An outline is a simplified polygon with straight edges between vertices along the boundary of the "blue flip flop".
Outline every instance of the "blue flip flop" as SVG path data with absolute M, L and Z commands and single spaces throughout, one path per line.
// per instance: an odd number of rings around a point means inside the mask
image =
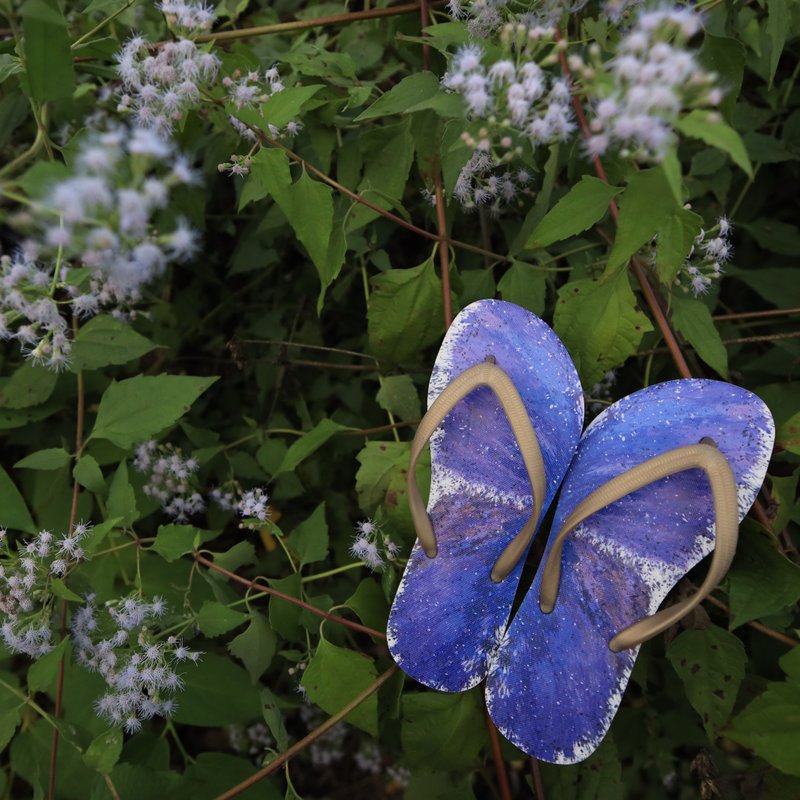
M 734 539 L 737 526 L 752 505 L 766 473 L 774 439 L 774 425 L 769 410 L 757 396 L 731 384 L 705 380 L 677 380 L 649 387 L 618 401 L 594 420 L 582 437 L 562 488 L 552 528 L 566 535 L 552 536 L 537 575 L 508 630 L 502 646 L 493 653 L 486 685 L 487 707 L 501 733 L 525 752 L 549 763 L 570 764 L 588 758 L 604 737 L 619 706 L 639 649 L 636 634 L 623 643 L 621 631 L 642 627 L 678 580 L 714 549 L 722 535 L 721 515 L 727 512 Z M 712 494 L 708 478 L 698 469 L 683 469 L 649 483 L 589 515 L 578 511 L 631 469 L 674 452 L 694 450 L 701 440 L 728 472 L 729 492 L 725 503 Z M 543 586 L 551 577 L 555 565 L 555 590 Z M 685 613 L 693 601 L 682 601 L 677 613 Z
M 429 424 L 432 478 L 426 520 L 429 536 L 425 546 L 416 542 L 392 606 L 387 629 L 388 644 L 395 661 L 410 676 L 428 687 L 456 693 L 477 685 L 487 674 L 489 658 L 504 640 L 510 610 L 531 536 L 555 495 L 573 455 L 583 423 L 583 396 L 577 372 L 562 342 L 542 320 L 519 306 L 504 301 L 482 300 L 463 308 L 449 329 L 437 357 L 428 389 L 429 423 L 436 399 L 459 396 L 457 403 L 447 402 L 441 423 Z M 535 478 L 528 459 L 531 449 L 539 453 L 541 497 L 534 497 Z M 522 427 L 538 442 L 538 447 L 518 443 Z M 516 547 L 516 551 L 498 576 L 496 565 Z M 410 474 L 409 497 L 417 489 Z M 414 446 L 419 450 L 424 443 L 418 433 Z M 501 402 L 503 384 L 508 399 Z

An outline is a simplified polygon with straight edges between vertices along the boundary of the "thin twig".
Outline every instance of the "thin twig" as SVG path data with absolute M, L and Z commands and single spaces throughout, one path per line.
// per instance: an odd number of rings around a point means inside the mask
M 426 29 L 428 22 L 428 5 L 427 0 L 421 0 L 420 5 L 420 11 L 422 32 L 422 36 L 425 41 L 422 46 L 423 68 L 425 70 L 430 70 L 430 46 L 427 41 L 428 35 Z
M 498 784 L 498 790 L 501 800 L 511 800 L 511 794 L 510 787 L 501 750 L 499 737 L 497 729 L 486 707 L 484 709 L 486 726 L 489 734 L 497 778 Z
M 440 264 L 442 287 L 445 330 L 449 329 L 453 318 L 452 310 L 449 268 L 449 248 L 447 236 L 445 208 L 441 173 L 437 165 L 434 174 L 437 226 L 439 241 L 438 252 Z
M 736 320 L 753 318 L 800 314 L 800 308 L 791 308 L 787 309 L 772 309 L 759 311 L 732 313 L 728 314 L 714 315 L 713 319 L 717 321 Z
M 195 42 L 219 42 L 277 33 L 284 33 L 342 23 L 346 24 L 359 21 L 403 15 L 419 11 L 422 6 L 421 2 L 406 4 L 346 13 L 304 20 L 295 20 L 267 25 L 228 31 L 206 34 L 196 37 Z M 160 42 L 155 46 L 163 46 L 167 41 Z
M 79 369 L 77 373 L 77 418 L 75 444 L 76 460 L 83 447 L 85 404 L 85 396 L 83 374 Z M 60 732 L 56 726 L 53 731 L 51 750 L 49 785 L 48 795 L 50 800 L 54 800 L 59 739 Z M 60 718 L 63 696 L 65 659 L 63 653 L 59 663 L 54 717 L 56 721 Z M 76 521 L 79 495 L 79 481 L 74 480 L 68 531 L 69 539 L 73 536 Z M 63 598 L 60 609 L 60 642 L 65 638 L 67 622 L 67 601 Z M 77 336 L 77 325 L 73 319 L 73 326 Z
M 115 787 L 110 777 L 107 773 L 102 773 L 105 782 L 110 794 L 114 800 L 121 800 L 120 796 Z
M 541 773 L 539 762 L 535 757 L 530 757 L 530 764 L 536 800 L 545 800 L 544 788 Z
M 274 596 L 305 609 L 328 620 L 377 638 L 386 639 L 386 634 L 370 628 L 359 623 L 353 622 L 337 615 L 326 612 L 297 598 L 275 589 L 262 582 L 251 581 L 239 575 L 216 564 L 195 551 L 193 555 L 195 561 L 243 585 Z
M 752 619 L 745 624 L 776 640 L 791 647 L 797 646 L 800 642 L 781 632 L 764 625 Z M 730 610 L 729 606 L 719 599 L 712 595 L 708 595 L 705 599 L 730 615 Z
M 229 790 L 217 796 L 214 800 L 229 800 L 239 795 L 265 778 L 277 771 L 281 766 L 321 737 L 379 689 L 384 684 L 396 674 L 398 670 L 397 665 L 392 665 L 371 684 L 338 712 L 330 717 L 323 723 L 298 742 L 276 757 L 272 762 Z

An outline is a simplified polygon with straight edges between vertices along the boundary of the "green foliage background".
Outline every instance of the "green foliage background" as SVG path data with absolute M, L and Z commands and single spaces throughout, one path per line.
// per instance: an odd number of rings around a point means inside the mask
M 103 600 L 133 589 L 164 596 L 205 657 L 187 672 L 176 718 L 127 738 L 92 714 L 99 681 L 70 662 L 68 643 L 33 666 L 23 657 L 0 653 L 0 790 L 7 797 L 41 797 L 47 792 L 53 724 L 61 729 L 56 796 L 66 800 L 108 797 L 214 798 L 306 734 L 297 682 L 321 711 L 335 713 L 392 665 L 381 638 L 354 632 L 281 599 L 250 593 L 192 558 L 197 548 L 217 565 L 382 632 L 402 567 L 392 563 L 381 575 L 349 566 L 354 522 L 374 516 L 407 554 L 414 539 L 404 489 L 408 448 L 444 323 L 436 210 L 419 195 L 441 169 L 446 197 L 465 159 L 463 106 L 438 88 L 446 57 L 466 35 L 437 10 L 429 30 L 430 70 L 425 72 L 418 12 L 220 41 L 215 48 L 227 71 L 279 63 L 287 89 L 268 109 L 267 123 L 302 118 L 305 130 L 295 141 L 256 149 L 247 178 L 224 176 L 216 166 L 243 150 L 219 104 L 209 102 L 184 120 L 176 142 L 202 168 L 203 186 L 183 190 L 164 218 L 186 216 L 204 233 L 202 252 L 152 285 L 132 327 L 101 316 L 80 328 L 72 369 L 56 377 L 25 362 L 9 343 L 0 351 L 0 426 L 5 470 L 0 470 L 0 523 L 18 532 L 66 528 L 78 480 L 78 515 L 96 524 L 88 559 L 59 595 L 69 604 L 90 587 Z M 724 105 L 725 134 L 694 111 L 680 121 L 681 143 L 662 165 L 639 171 L 612 157 L 605 164 L 612 190 L 598 180 L 578 140 L 530 155 L 537 191 L 522 207 L 498 217 L 466 215 L 451 201 L 445 215 L 450 246 L 449 274 L 454 311 L 478 298 L 498 296 L 524 306 L 553 324 L 574 358 L 587 391 L 611 368 L 619 368 L 611 399 L 678 374 L 627 263 L 655 234 L 678 243 L 652 274 L 694 374 L 729 379 L 763 396 L 778 424 L 778 443 L 763 497 L 771 529 L 748 518 L 732 573 L 715 598 L 680 628 L 644 646 L 620 712 L 598 753 L 577 767 L 540 766 L 547 798 L 800 798 L 800 650 L 796 649 L 800 571 L 797 561 L 800 404 L 797 393 L 800 230 L 797 226 L 800 144 L 799 5 L 789 0 L 713 1 L 697 45 L 731 90 Z M 46 173 L 45 137 L 62 131 L 65 160 L 88 112 L 116 104 L 101 93 L 116 80 L 112 57 L 133 28 L 157 41 L 167 34 L 159 13 L 139 3 L 2 0 L 0 14 L 10 27 L 0 45 L 0 168 L 0 214 L 7 220 Z M 305 750 L 282 771 L 242 797 L 404 797 L 421 800 L 499 796 L 479 689 L 461 696 L 426 692 L 398 673 L 349 716 L 343 761 L 322 766 Z M 134 444 L 152 436 L 174 443 L 201 460 L 201 484 L 269 485 L 274 519 L 259 532 L 241 529 L 231 515 L 212 509 L 194 525 L 169 525 L 130 465 Z M 688 218 L 684 203 L 707 221 L 727 212 L 735 226 L 735 257 L 722 281 L 697 300 L 672 288 Z M 225 30 L 338 15 L 343 5 L 226 0 L 217 10 Z M 592 6 L 565 21 L 571 40 L 594 39 L 610 54 L 618 34 Z M 252 758 L 232 752 L 224 728 L 260 721 L 270 729 L 272 751 Z M 532 796 L 525 755 L 502 743 L 515 797 Z M 359 773 L 352 756 L 368 739 L 379 743 L 381 773 Z M 66 657 L 62 721 L 54 722 L 58 663 Z M 74 449 L 79 393 L 85 398 L 85 445 Z M 410 772 L 407 789 L 387 775 L 391 764 Z M 612 195 L 621 203 L 617 231 L 606 209 Z M 11 227 L 2 229 L 4 253 L 16 243 Z M 245 109 L 242 121 L 261 127 L 266 120 Z

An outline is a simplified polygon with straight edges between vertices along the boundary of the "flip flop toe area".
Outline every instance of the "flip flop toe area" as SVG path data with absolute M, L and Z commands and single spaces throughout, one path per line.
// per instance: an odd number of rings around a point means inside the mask
M 522 566 L 521 561 L 504 580 L 494 584 L 490 576 L 492 565 L 529 518 L 533 506 L 529 480 L 518 447 L 500 403 L 489 388 L 481 386 L 456 405 L 431 438 L 432 481 L 428 510 L 438 544 L 438 555 L 430 560 L 416 543 L 392 606 L 387 631 L 390 652 L 406 673 L 423 684 L 444 691 L 463 691 L 479 683 L 486 675 L 488 656 L 503 637 Z M 490 356 L 510 375 L 528 411 L 540 444 L 547 478 L 545 510 L 553 498 L 579 438 L 583 415 L 583 402 L 579 379 L 564 347 L 546 323 L 520 307 L 500 301 L 480 301 L 465 308 L 453 322 L 439 352 L 429 386 L 428 406 L 457 375 Z
M 620 499 L 586 520 L 564 541 L 558 597 L 553 612 L 544 615 L 539 608 L 540 571 L 509 629 L 503 657 L 490 665 L 486 702 L 500 731 L 524 751 L 551 763 L 574 763 L 590 756 L 605 735 L 620 703 L 639 648 L 612 653 L 607 644 L 620 630 L 656 611 L 672 587 L 714 547 L 713 499 L 704 472 L 694 468 L 665 478 Z M 585 432 L 564 484 L 552 528 L 553 536 L 576 505 L 610 479 L 658 454 L 711 437 L 730 463 L 736 479 L 740 520 L 751 506 L 764 478 L 773 445 L 774 428 L 769 411 L 755 395 L 732 385 L 714 381 L 684 380 L 655 385 L 621 400 L 598 417 Z

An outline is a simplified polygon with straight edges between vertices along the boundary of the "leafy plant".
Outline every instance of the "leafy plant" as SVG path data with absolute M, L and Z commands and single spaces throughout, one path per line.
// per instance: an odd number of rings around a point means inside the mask
M 789 260 L 800 248 L 795 187 L 800 140 L 796 53 L 800 14 L 787 0 L 720 0 L 667 6 L 618 0 L 566 3 L 451 0 L 446 4 L 235 3 L 0 0 L 0 423 L 5 449 L 0 475 L 0 736 L 2 797 L 362 797 L 454 798 L 789 797 L 799 795 L 798 534 L 798 273 Z M 751 388 L 769 404 L 778 425 L 777 447 L 760 504 L 742 527 L 739 551 L 727 581 L 689 622 L 644 646 L 623 706 L 598 752 L 571 768 L 531 762 L 487 724 L 479 690 L 456 696 L 422 690 L 393 665 L 384 641 L 388 611 L 414 537 L 405 493 L 410 437 L 422 410 L 435 350 L 456 311 L 478 298 L 497 297 L 520 304 L 551 322 L 579 369 L 590 415 L 635 389 L 674 377 L 715 376 Z

